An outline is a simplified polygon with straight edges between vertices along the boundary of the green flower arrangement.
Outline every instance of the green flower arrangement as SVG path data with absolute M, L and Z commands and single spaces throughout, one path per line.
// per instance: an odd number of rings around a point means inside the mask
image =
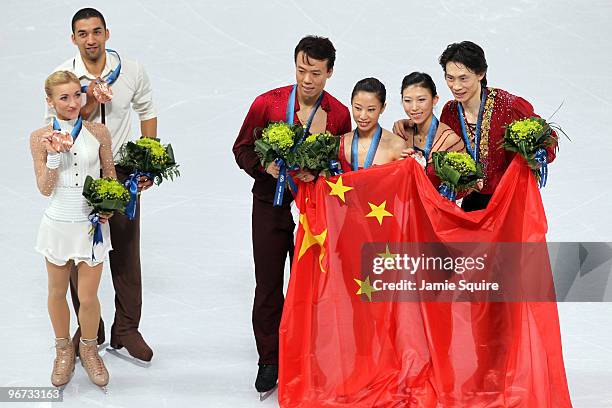
M 309 135 L 290 155 L 288 159 L 288 165 L 293 168 L 307 169 L 313 171 L 314 173 L 321 172 L 328 178 L 330 175 L 330 160 L 337 160 L 340 140 L 339 138 L 326 131 L 326 132 Z
M 168 161 L 169 157 L 167 152 L 163 145 L 157 139 L 147 138 L 142 138 L 135 142 L 137 145 L 149 150 L 150 157 L 153 164 L 164 165 Z
M 303 133 L 303 128 L 298 125 L 290 125 L 284 122 L 273 122 L 261 131 L 261 137 L 255 140 L 255 150 L 261 161 L 262 166 L 266 167 L 272 162 L 278 158 L 287 161 L 289 155 L 296 142 L 300 139 Z
M 87 176 L 84 185 L 82 194 L 93 208 L 92 213 L 107 214 L 112 214 L 115 210 L 123 214 L 130 198 L 130 194 L 126 187 L 116 180 L 112 178 L 104 178 L 94 179 L 90 176 Z
M 116 164 L 130 173 L 135 173 L 139 172 L 151 174 L 154 181 L 157 185 L 161 184 L 164 179 L 174 180 L 174 178 L 180 176 L 179 167 L 175 160 L 173 150 L 170 144 L 164 146 L 158 139 L 144 137 L 134 142 L 130 141 L 121 146 L 119 153 L 120 157 Z
M 476 187 L 478 181 L 484 177 L 481 165 L 476 163 L 468 153 L 460 152 L 433 152 L 432 159 L 436 175 L 440 178 L 441 182 L 439 189 L 440 193 L 449 199 L 454 200 L 457 193 L 466 191 Z
M 542 175 L 540 170 L 541 165 L 536 159 L 537 152 L 548 147 L 557 145 L 558 139 L 553 130 L 553 129 L 565 134 L 561 128 L 553 124 L 549 124 L 546 120 L 538 117 L 531 117 L 514 121 L 507 126 L 501 147 L 508 151 L 517 153 L 524 157 L 540 185 Z

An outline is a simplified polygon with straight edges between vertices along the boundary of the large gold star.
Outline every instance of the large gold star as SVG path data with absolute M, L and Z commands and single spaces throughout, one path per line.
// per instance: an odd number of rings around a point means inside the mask
M 363 281 L 354 278 L 354 280 L 359 286 L 359 290 L 355 293 L 358 295 L 365 294 L 368 298 L 371 303 L 372 299 L 372 293 L 377 291 L 378 290 L 371 285 L 369 276 Z
M 345 198 L 345 193 L 353 189 L 353 187 L 343 185 L 342 175 L 337 180 L 336 184 L 326 179 L 326 183 L 330 186 L 331 190 L 329 194 L 331 196 L 335 195 L 339 197 L 342 201 L 346 203 Z
M 376 205 L 369 202 L 368 203 L 371 209 L 371 212 L 366 215 L 366 217 L 376 217 L 380 225 L 382 225 L 382 224 L 384 217 L 393 217 L 393 214 L 389 212 L 385 209 L 386 205 L 386 201 L 383 201 L 380 205 Z
M 320 265 L 322 271 L 325 272 L 325 269 L 323 268 L 322 261 L 325 253 L 323 245 L 325 241 L 327 233 L 327 228 L 321 233 L 317 235 L 313 235 L 309 227 L 308 220 L 305 214 L 300 214 L 299 219 L 302 225 L 304 230 L 304 234 L 300 248 L 298 256 L 298 261 L 312 246 L 317 245 L 321 246 L 321 252 L 319 257 L 319 261 Z

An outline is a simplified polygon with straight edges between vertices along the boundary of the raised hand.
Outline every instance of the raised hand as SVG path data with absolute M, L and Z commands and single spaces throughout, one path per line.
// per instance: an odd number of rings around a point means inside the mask
M 307 170 L 299 170 L 296 174 L 296 178 L 304 182 L 310 182 L 314 180 L 315 179 L 315 175 L 309 171 Z
M 153 180 L 145 176 L 140 176 L 138 179 L 138 192 L 144 191 L 150 188 L 153 184 Z
M 408 130 L 412 127 L 414 126 L 414 122 L 413 122 L 409 119 L 402 119 L 395 122 L 394 121 L 393 130 L 392 128 L 393 133 L 401 137 L 406 140 L 407 139 L 409 135 Z

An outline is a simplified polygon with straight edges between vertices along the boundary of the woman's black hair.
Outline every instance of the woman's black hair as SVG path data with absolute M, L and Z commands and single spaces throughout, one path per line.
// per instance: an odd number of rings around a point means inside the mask
M 355 96 L 359 92 L 365 92 L 374 93 L 384 107 L 386 100 L 386 89 L 384 85 L 377 79 L 372 77 L 363 79 L 357 82 L 352 92 L 351 97 L 351 102 Z
M 449 44 L 440 57 L 438 61 L 446 74 L 446 63 L 453 62 L 460 63 L 466 67 L 471 71 L 479 75 L 484 73 L 484 77 L 481 81 L 482 88 L 487 86 L 487 81 L 486 74 L 488 66 L 486 60 L 484 50 L 478 45 L 470 41 L 464 41 L 459 43 Z
M 401 93 L 408 87 L 414 85 L 429 89 L 433 97 L 437 96 L 436 86 L 430 75 L 426 73 L 418 72 L 413 72 L 408 75 L 404 77 L 401 87 Z

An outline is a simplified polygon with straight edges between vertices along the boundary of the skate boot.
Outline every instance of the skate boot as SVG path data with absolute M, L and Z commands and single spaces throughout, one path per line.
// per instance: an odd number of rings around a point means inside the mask
M 85 339 L 81 338 L 80 340 L 79 355 L 81 363 L 88 375 L 91 382 L 103 389 L 106 393 L 106 387 L 109 381 L 109 375 L 103 361 L 98 353 L 97 344 L 97 339 Z
M 153 356 L 153 352 L 143 338 L 140 332 L 136 330 L 134 330 L 128 334 L 122 335 L 115 334 L 114 324 L 111 330 L 111 337 L 110 344 L 113 349 L 118 350 L 125 347 L 129 354 L 131 356 L 144 362 L 150 362 Z
M 51 381 L 54 386 L 63 389 L 73 376 L 75 365 L 75 354 L 73 346 L 69 338 L 56 338 L 55 340 L 56 356 L 51 377 Z
M 272 364 L 260 364 L 259 367 L 255 385 L 256 390 L 260 393 L 260 401 L 266 399 L 273 391 L 276 387 L 278 378 L 278 365 Z

